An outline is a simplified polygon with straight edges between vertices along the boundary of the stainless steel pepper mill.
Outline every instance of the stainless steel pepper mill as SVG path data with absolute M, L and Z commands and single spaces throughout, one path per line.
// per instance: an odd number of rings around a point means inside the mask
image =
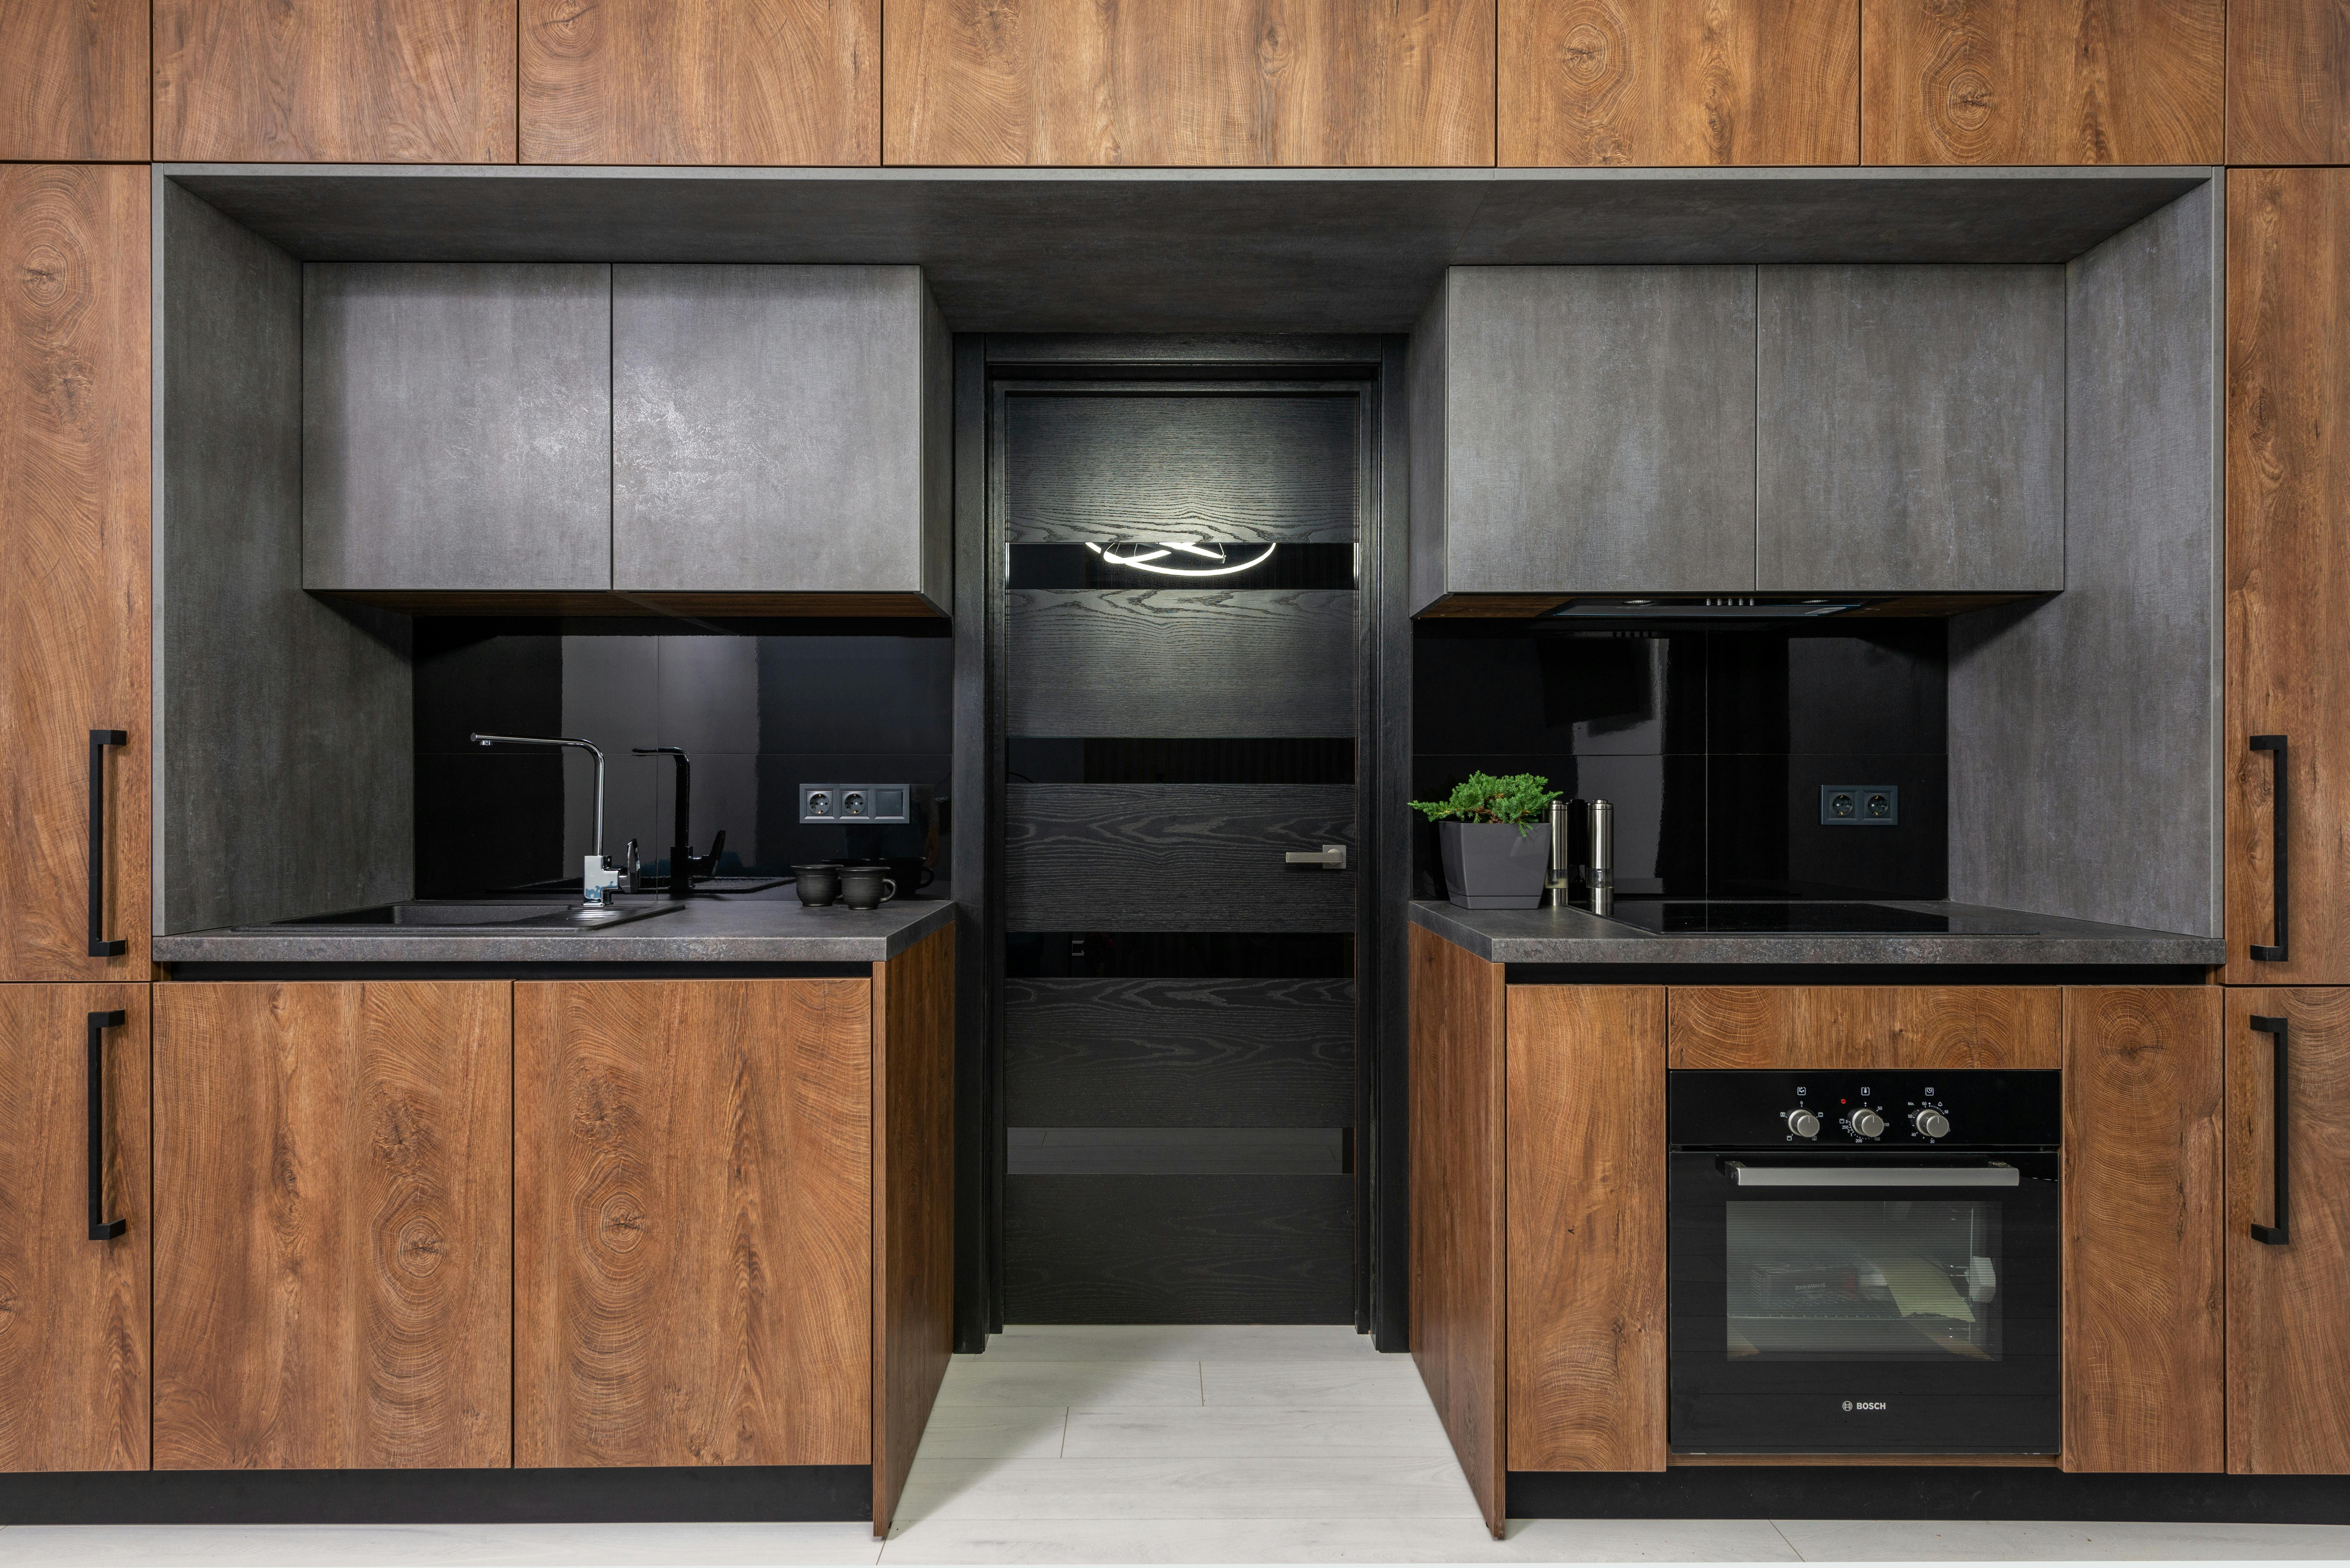
M 1596 915 L 1606 916 L 1611 911 L 1614 894 L 1612 804 L 1603 798 L 1595 798 L 1590 803 L 1590 862 L 1586 870 L 1586 882 L 1590 893 L 1590 909 Z
M 1568 859 L 1570 802 L 1562 797 L 1552 801 L 1548 808 L 1550 840 L 1549 867 L 1545 877 L 1544 905 L 1552 908 L 1570 907 L 1572 901 L 1573 877 Z

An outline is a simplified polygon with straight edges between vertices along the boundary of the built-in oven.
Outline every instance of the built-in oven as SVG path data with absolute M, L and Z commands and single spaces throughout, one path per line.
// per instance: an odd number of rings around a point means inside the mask
M 2060 1074 L 2054 1072 L 1804 1072 L 1690 1070 L 1669 1075 L 1670 1192 L 1668 1220 L 1670 1449 L 1679 1453 L 2055 1453 L 2060 1440 Z

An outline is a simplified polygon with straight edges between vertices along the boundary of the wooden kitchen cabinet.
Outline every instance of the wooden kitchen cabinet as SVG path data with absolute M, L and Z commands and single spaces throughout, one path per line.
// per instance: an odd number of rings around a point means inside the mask
M 0 161 L 144 161 L 149 157 L 150 30 L 149 0 L 0 0 Z
M 143 984 L 0 984 L 0 1471 L 144 1470 L 149 1467 L 151 1198 L 149 1144 L 149 987 Z M 97 1054 L 99 1110 L 93 1121 L 89 1069 Z
M 711 595 L 771 595 L 819 606 L 837 594 L 866 596 L 837 613 L 945 614 L 951 597 L 952 407 L 950 334 L 918 266 L 623 265 L 613 268 L 611 571 L 615 588 L 670 608 L 708 607 Z
M 2057 1070 L 2062 1064 L 2064 1012 L 2061 988 L 2050 986 L 1674 986 L 1670 992 L 1669 1064 L 1676 1069 L 1803 1070 Z
M 141 165 L 0 164 L 0 244 L 7 286 L 0 291 L 0 833 L 9 847 L 0 860 L 0 981 L 145 981 L 150 922 L 150 173 Z M 98 745 L 93 735 L 117 735 L 120 742 Z
M 2223 1282 L 2220 1239 L 2222 1094 L 2220 987 L 2067 987 L 2064 991 L 2064 1467 L 2073 1471 L 2210 1472 L 2223 1469 Z
M 2350 989 L 2228 989 L 2225 1008 L 2226 1469 L 2234 1473 L 2350 1474 L 2350 1404 L 2342 1395 L 2350 1372 L 2350 1316 L 2344 1313 L 2345 1281 L 2350 1281 Z M 2280 1116 L 2286 1176 L 2277 1179 Z
M 1609 0 L 1581 5 L 1562 0 L 1501 0 L 1498 11 L 1498 163 L 1508 166 L 1852 164 L 1859 152 L 1860 0 L 1749 0 L 1702 7 Z
M 2350 170 L 2231 170 L 2226 202 L 2226 670 L 2224 876 L 2230 984 L 2350 984 L 2350 836 L 2338 829 L 2350 801 Z
M 1102 6 L 1088 0 L 1035 0 L 1012 7 L 984 0 L 883 0 L 884 161 L 891 164 L 1191 166 L 1491 165 L 1494 151 L 1494 6 L 1492 0 L 1421 0 L 1410 5 L 1365 5 L 1357 0 L 1305 0 L 1273 10 L 1243 0 L 1202 0 L 1185 5 Z
M 1861 161 L 1869 164 L 2189 164 L 2220 162 L 2222 155 L 2223 33 L 2241 27 L 2241 9 L 2220 0 L 1861 0 Z
M 511 987 L 507 981 L 169 983 L 157 986 L 154 1466 L 160 1469 L 475 1468 L 512 1462 Z
M 451 163 L 512 162 L 515 157 L 515 0 L 153 0 L 153 154 L 158 161 Z
M 305 268 L 303 352 L 303 587 L 396 600 L 419 593 L 608 592 L 611 578 L 611 268 L 598 264 L 315 264 Z
M 1457 594 L 1746 590 L 1753 586 L 1755 270 L 1742 265 L 1451 268 L 1412 336 L 1409 372 L 1412 447 L 1412 608 L 1420 612 Z
M 2052 591 L 2064 587 L 2066 304 L 2064 269 L 2052 266 L 1762 266 L 1759 271 L 1754 585 L 1761 590 L 1918 593 Z
M 2335 0 L 2232 0 L 2228 7 L 2226 161 L 2237 165 L 2338 164 L 2350 161 L 2350 38 Z
M 585 6 L 569 0 L 520 0 L 520 161 L 527 164 L 869 165 L 880 161 L 881 0 L 822 0 L 791 5 L 759 0 L 608 0 Z

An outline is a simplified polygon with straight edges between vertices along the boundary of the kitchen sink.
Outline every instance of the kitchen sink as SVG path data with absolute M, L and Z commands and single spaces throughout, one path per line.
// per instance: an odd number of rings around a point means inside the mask
M 674 912 L 681 906 L 666 902 L 628 906 L 590 907 L 575 900 L 414 900 L 274 922 L 273 928 L 374 929 L 398 928 L 460 932 L 566 933 L 603 929 Z

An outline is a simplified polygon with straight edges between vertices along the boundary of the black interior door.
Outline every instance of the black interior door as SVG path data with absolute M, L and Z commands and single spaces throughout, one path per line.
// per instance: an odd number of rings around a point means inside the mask
M 1357 1321 L 1356 1056 L 1357 536 L 1369 449 L 1364 383 L 1212 381 L 1000 381 L 991 389 L 990 514 L 1003 636 L 1002 1312 L 1009 1323 Z

